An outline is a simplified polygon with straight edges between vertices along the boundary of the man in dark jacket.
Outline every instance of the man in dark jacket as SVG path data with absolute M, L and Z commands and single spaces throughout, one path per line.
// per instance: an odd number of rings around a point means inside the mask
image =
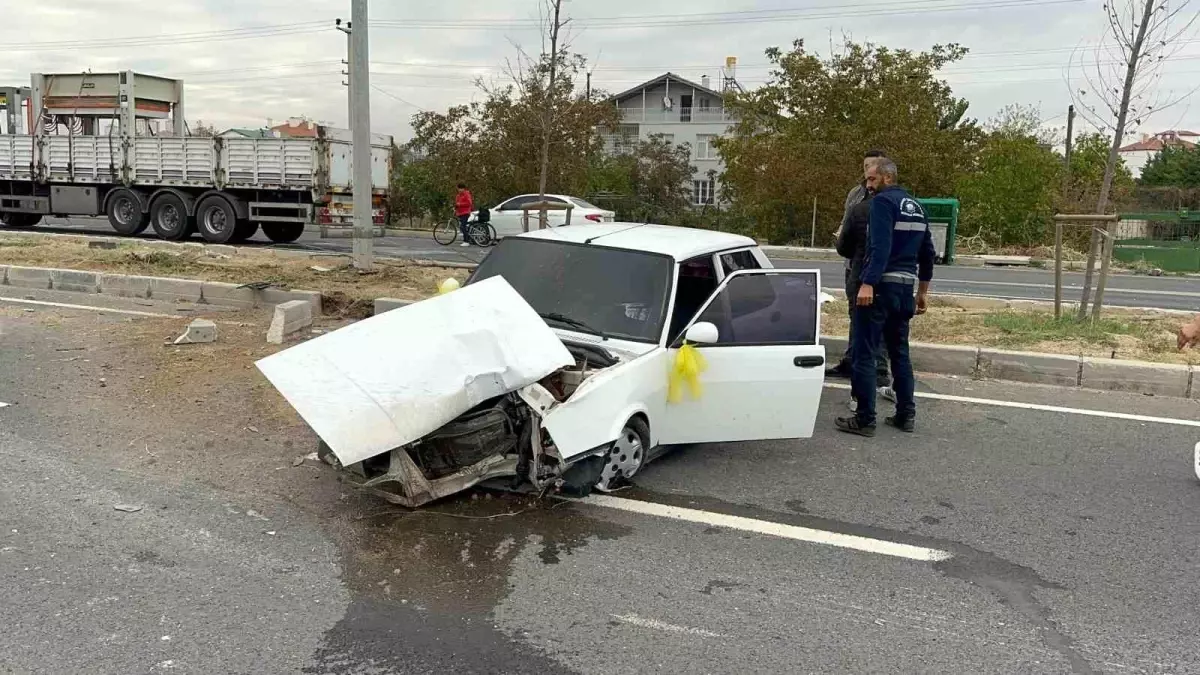
M 924 313 L 936 254 L 927 220 L 920 203 L 896 183 L 897 168 L 894 162 L 885 159 L 867 171 L 867 186 L 877 191 L 870 205 L 866 253 L 852 321 L 854 338 L 851 347 L 853 362 L 852 394 L 858 401 L 855 417 L 836 419 L 837 428 L 844 432 L 871 437 L 876 433 L 876 372 L 874 355 L 882 341 L 888 350 L 897 400 L 895 416 L 885 419 L 887 424 L 906 432 L 913 432 L 915 416 L 914 381 L 908 345 L 909 323 L 916 314 Z
M 846 260 L 844 286 L 849 307 L 849 312 L 852 320 L 855 307 L 854 299 L 857 295 L 862 262 L 864 256 L 869 206 L 871 195 L 866 186 L 865 176 L 871 166 L 887 157 L 882 150 L 870 150 L 865 154 L 863 162 L 864 179 L 848 193 L 843 220 L 837 232 L 836 250 Z M 851 378 L 852 365 L 850 348 L 853 343 L 853 321 L 851 321 L 850 333 L 846 350 L 838 364 L 827 371 L 827 377 Z M 881 346 L 877 356 L 877 381 L 879 387 L 886 387 L 890 384 L 886 357 Z

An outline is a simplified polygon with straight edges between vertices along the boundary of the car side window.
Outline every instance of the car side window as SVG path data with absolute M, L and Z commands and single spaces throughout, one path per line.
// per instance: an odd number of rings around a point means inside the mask
M 733 277 L 696 320 L 700 322 L 710 322 L 718 328 L 718 345 L 813 345 L 817 343 L 817 322 L 820 291 L 815 274 L 769 272 L 758 274 L 744 274 Z
M 526 196 L 515 197 L 500 205 L 496 210 L 503 211 L 509 211 L 520 210 L 522 206 L 530 200 L 530 198 Z
M 751 251 L 747 249 L 748 250 L 736 251 L 720 255 L 720 261 L 725 277 L 736 271 L 749 269 L 752 270 L 762 268 Z
M 679 335 L 716 289 L 718 285 L 716 270 L 711 255 L 691 259 L 680 263 L 676 288 L 675 304 L 668 335 L 671 340 Z

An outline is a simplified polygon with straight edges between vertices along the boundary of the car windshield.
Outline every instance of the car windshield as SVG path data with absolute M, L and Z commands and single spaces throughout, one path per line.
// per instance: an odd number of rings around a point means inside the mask
M 590 209 L 594 209 L 599 210 L 599 207 L 579 198 L 573 197 L 569 197 L 570 201 L 572 201 L 577 207 Z
M 526 238 L 506 238 L 482 261 L 471 279 L 471 283 L 501 275 L 552 327 L 634 341 L 657 343 L 661 333 L 673 268 L 671 259 L 662 255 L 560 241 Z

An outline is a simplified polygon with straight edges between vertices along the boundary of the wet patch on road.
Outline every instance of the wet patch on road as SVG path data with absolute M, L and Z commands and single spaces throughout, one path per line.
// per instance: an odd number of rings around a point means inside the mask
M 631 528 L 603 521 L 563 506 L 563 502 L 523 495 L 475 491 L 413 510 L 393 506 L 360 492 L 344 500 L 342 507 L 349 516 L 333 528 L 343 547 L 343 579 L 354 597 L 344 618 L 328 633 L 315 661 L 321 673 L 358 673 L 362 667 L 408 672 L 515 673 L 570 673 L 543 653 L 497 630 L 491 613 L 510 591 L 509 576 L 514 558 L 531 546 L 542 564 L 555 565 L 592 541 L 614 540 L 632 532 Z

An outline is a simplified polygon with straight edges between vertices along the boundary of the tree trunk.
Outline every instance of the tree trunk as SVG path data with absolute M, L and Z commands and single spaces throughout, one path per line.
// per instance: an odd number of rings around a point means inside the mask
M 1145 0 L 1142 19 L 1138 27 L 1137 35 L 1130 51 L 1115 129 L 1106 164 L 1103 179 L 1095 213 L 1103 214 L 1107 206 L 1112 184 L 1126 126 L 1132 90 L 1134 86 L 1148 28 L 1152 19 L 1156 0 Z M 1093 225 L 1078 317 L 1082 321 L 1086 316 L 1098 247 L 1102 251 L 1108 251 L 1108 245 L 1102 240 L 1098 229 Z M 1098 315 L 1100 298 L 1097 296 L 1097 303 L 1093 310 L 1093 316 Z
M 557 76 L 558 56 L 558 39 L 561 26 L 560 19 L 562 0 L 553 0 L 553 16 L 550 35 L 550 59 L 548 79 L 548 87 L 544 96 L 544 106 L 542 124 L 542 140 L 540 160 L 539 185 L 539 201 L 544 203 L 548 177 L 550 136 L 553 117 L 554 95 Z M 547 211 L 543 208 L 539 214 L 539 229 L 546 227 L 548 223 Z

